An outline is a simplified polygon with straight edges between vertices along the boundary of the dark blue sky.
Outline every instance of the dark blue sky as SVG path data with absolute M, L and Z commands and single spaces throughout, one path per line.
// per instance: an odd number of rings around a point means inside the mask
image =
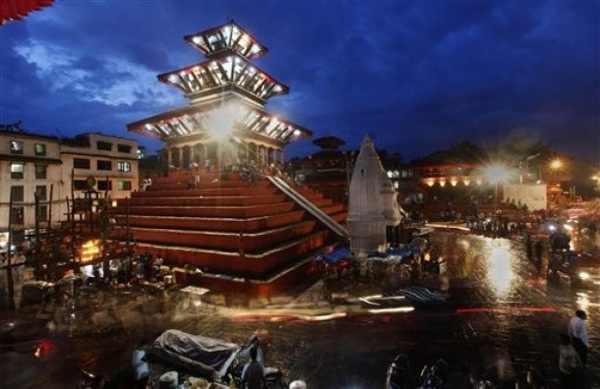
M 134 138 L 154 151 L 161 143 L 126 132 L 126 124 L 188 104 L 179 90 L 158 82 L 157 75 L 205 60 L 202 54 L 183 41 L 183 37 L 226 22 L 230 17 L 270 49 L 268 55 L 255 61 L 257 66 L 291 88 L 289 95 L 272 99 L 266 108 L 311 130 L 316 138 L 333 134 L 347 141 L 345 149 L 356 149 L 367 132 L 378 147 L 403 154 L 405 161 L 441 149 L 463 138 L 480 145 L 495 145 L 516 134 L 547 143 L 562 153 L 577 154 L 600 163 L 600 1 L 554 1 L 432 1 L 362 1 L 92 0 L 56 0 L 53 6 L 31 14 L 26 19 L 0 27 L 0 124 L 22 120 L 26 131 L 64 136 L 93 131 Z M 316 151 L 310 140 L 289 147 L 288 157 Z

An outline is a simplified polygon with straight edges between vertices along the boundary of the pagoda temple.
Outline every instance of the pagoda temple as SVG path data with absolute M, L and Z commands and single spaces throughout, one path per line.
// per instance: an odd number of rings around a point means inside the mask
M 163 257 L 164 264 L 174 268 L 176 282 L 202 286 L 215 291 L 270 294 L 287 289 L 307 280 L 313 259 L 347 242 L 348 235 L 344 225 L 348 207 L 310 189 L 295 187 L 283 170 L 285 146 L 294 141 L 313 136 L 307 129 L 268 112 L 264 107 L 270 98 L 287 94 L 290 89 L 250 62 L 267 53 L 267 49 L 245 30 L 232 21 L 223 25 L 186 37 L 186 41 L 205 55 L 208 60 L 157 76 L 160 81 L 181 90 L 190 103 L 186 106 L 129 124 L 128 131 L 159 138 L 164 142 L 169 169 L 166 176 L 154 177 L 152 184 L 135 193 L 126 201 L 119 201 L 115 209 L 118 219 L 130 227 L 137 253 Z
M 181 90 L 190 103 L 186 106 L 129 124 L 128 131 L 159 138 L 167 144 L 169 167 L 186 168 L 194 163 L 220 167 L 249 161 L 260 167 L 284 160 L 284 147 L 292 141 L 312 137 L 312 133 L 300 126 L 266 111 L 264 107 L 270 98 L 289 94 L 289 88 L 253 64 L 251 60 L 265 55 L 269 50 L 248 33 L 232 21 L 223 25 L 185 37 L 186 41 L 206 56 L 206 61 L 159 75 L 158 80 Z

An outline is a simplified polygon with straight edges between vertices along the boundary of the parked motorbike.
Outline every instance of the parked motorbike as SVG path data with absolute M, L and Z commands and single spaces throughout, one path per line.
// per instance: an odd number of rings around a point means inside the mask
M 448 365 L 446 361 L 442 359 L 437 359 L 433 364 L 429 365 L 425 365 L 422 370 L 419 377 L 419 389 L 441 389 L 446 387 L 446 383 L 448 371 Z
M 135 380 L 130 372 L 125 370 L 118 373 L 114 376 L 110 378 L 105 377 L 100 375 L 94 374 L 84 369 L 80 369 L 79 378 L 77 386 L 78 389 L 129 389 L 137 387 Z
M 400 353 L 394 360 L 390 365 L 387 372 L 386 378 L 386 382 L 385 389 L 407 389 L 412 387 L 411 382 L 411 374 L 409 358 L 406 354 Z
M 103 377 L 95 375 L 94 374 L 83 369 L 80 369 L 79 379 L 77 389 L 100 389 L 105 388 L 106 381 Z

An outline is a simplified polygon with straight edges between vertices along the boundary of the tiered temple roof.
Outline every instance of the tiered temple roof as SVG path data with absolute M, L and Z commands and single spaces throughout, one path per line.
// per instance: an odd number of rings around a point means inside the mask
M 233 20 L 227 23 L 192 35 L 185 36 L 184 39 L 193 46 L 201 51 L 206 57 L 211 58 L 225 54 L 235 52 L 249 59 L 257 58 L 267 54 L 268 49 L 260 43 L 251 35 L 239 26 Z
M 268 50 L 247 32 L 232 21 L 222 25 L 193 35 L 185 36 L 186 40 L 208 57 L 207 61 L 159 75 L 158 79 L 162 82 L 176 87 L 182 91 L 190 103 L 188 106 L 169 111 L 128 125 L 128 130 L 165 140 L 186 137 L 193 135 L 200 139 L 208 137 L 216 119 L 225 118 L 232 135 L 240 139 L 260 140 L 275 147 L 280 148 L 295 140 L 312 137 L 312 133 L 303 127 L 269 113 L 263 107 L 271 97 L 286 95 L 290 89 L 248 61 L 266 54 Z

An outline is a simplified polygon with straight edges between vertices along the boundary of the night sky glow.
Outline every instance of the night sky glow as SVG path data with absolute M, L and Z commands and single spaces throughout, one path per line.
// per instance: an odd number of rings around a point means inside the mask
M 290 95 L 272 98 L 266 108 L 314 132 L 314 138 L 335 135 L 347 141 L 345 149 L 356 149 L 367 132 L 377 147 L 401 153 L 406 161 L 448 147 L 454 142 L 466 139 L 483 146 L 498 144 L 516 134 L 549 144 L 558 151 L 600 161 L 600 1 L 582 1 L 479 1 L 361 1 L 97 0 L 56 0 L 53 6 L 30 14 L 27 18 L 0 27 L 0 123 L 7 124 L 22 120 L 26 131 L 64 137 L 91 131 L 137 139 L 152 151 L 161 147 L 161 142 L 126 132 L 126 125 L 188 104 L 179 90 L 157 81 L 157 75 L 203 61 L 202 54 L 184 41 L 182 37 L 234 20 L 270 50 L 265 57 L 255 60 L 256 65 L 290 88 Z M 318 150 L 310 140 L 291 145 L 286 156 L 304 155 Z

